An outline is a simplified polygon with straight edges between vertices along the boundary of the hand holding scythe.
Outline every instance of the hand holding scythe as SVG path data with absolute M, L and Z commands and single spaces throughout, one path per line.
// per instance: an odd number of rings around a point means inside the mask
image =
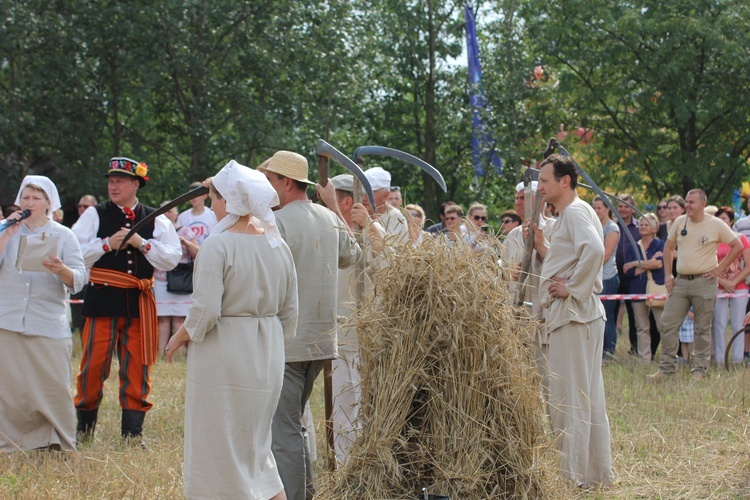
M 528 230 L 524 243 L 524 255 L 520 272 L 514 300 L 514 304 L 518 307 L 522 306 L 528 285 L 527 280 L 529 276 L 534 248 L 535 228 L 538 222 L 544 201 L 542 196 L 536 195 L 535 200 L 529 221 Z M 531 201 L 534 196 L 532 189 L 532 181 L 533 169 L 529 168 L 524 174 L 525 203 L 528 208 L 531 204 Z M 545 159 L 554 151 L 551 141 L 547 149 L 544 154 Z M 527 208 L 525 214 L 530 214 Z

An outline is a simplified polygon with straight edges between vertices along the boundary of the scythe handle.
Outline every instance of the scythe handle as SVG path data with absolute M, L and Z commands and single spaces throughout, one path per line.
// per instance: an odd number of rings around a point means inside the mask
M 528 285 L 527 280 L 530 273 L 531 265 L 533 255 L 534 237 L 534 233 L 533 224 L 538 222 L 544 200 L 543 196 L 537 194 L 531 218 L 529 224 L 528 234 L 524 242 L 524 257 L 522 263 L 521 271 L 519 275 L 514 304 L 519 307 L 523 305 L 526 289 Z
M 329 175 L 329 158 L 321 154 L 318 158 L 318 164 L 319 184 L 323 187 L 327 186 Z

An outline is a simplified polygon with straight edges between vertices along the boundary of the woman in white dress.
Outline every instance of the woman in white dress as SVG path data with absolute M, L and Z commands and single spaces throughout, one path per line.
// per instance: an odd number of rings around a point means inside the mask
M 189 342 L 185 420 L 184 485 L 186 498 L 219 498 L 286 499 L 271 447 L 271 422 L 279 399 L 284 373 L 284 338 L 295 335 L 297 316 L 297 294 L 296 273 L 291 252 L 280 236 L 271 207 L 279 204 L 276 192 L 263 174 L 232 161 L 208 182 L 213 210 L 220 221 L 202 246 L 195 264 L 193 300 L 185 322 L 168 343 L 166 350 L 168 361 L 177 349 Z
M 29 210 L 31 215 L 22 222 L 7 226 L 0 234 L 0 375 L 0 452 L 40 449 L 61 450 L 75 450 L 75 411 L 70 392 L 71 376 L 72 333 L 66 315 L 65 300 L 68 294 L 78 292 L 88 279 L 79 245 L 71 230 L 52 220 L 52 213 L 60 207 L 59 195 L 53 182 L 45 176 L 30 175 L 24 178 L 15 203 L 23 210 Z M 18 269 L 17 258 L 22 238 L 28 242 L 27 248 L 42 235 L 46 238 L 59 239 L 56 254 L 47 256 L 37 271 Z M 21 219 L 21 212 L 17 211 L 8 217 L 8 221 Z

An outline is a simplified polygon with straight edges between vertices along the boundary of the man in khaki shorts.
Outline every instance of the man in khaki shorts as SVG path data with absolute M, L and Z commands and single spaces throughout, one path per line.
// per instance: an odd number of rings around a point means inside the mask
M 672 224 L 664 250 L 665 284 L 669 294 L 662 317 L 662 349 L 658 371 L 646 377 L 652 381 L 660 381 L 676 373 L 679 328 L 692 305 L 694 309 L 695 321 L 695 337 L 692 374 L 695 379 L 703 378 L 706 374 L 709 363 L 711 335 L 711 325 L 717 292 L 717 278 L 725 269 L 743 250 L 742 244 L 735 233 L 719 219 L 703 214 L 707 199 L 704 190 L 692 189 L 686 196 L 686 214 L 679 217 Z M 731 248 L 727 257 L 719 264 L 716 253 L 719 242 L 727 243 Z M 675 249 L 678 257 L 677 266 L 678 275 L 676 279 L 671 275 Z

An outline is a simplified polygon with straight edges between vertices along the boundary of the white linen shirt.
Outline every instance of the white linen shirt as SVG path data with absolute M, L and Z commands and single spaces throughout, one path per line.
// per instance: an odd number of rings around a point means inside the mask
M 9 240 L 4 253 L 0 255 L 0 284 L 2 291 L 0 298 L 0 328 L 26 335 L 53 338 L 70 338 L 72 334 L 66 315 L 65 301 L 68 292 L 75 293 L 81 290 L 87 279 L 87 275 L 80 248 L 75 236 L 71 230 L 53 221 L 49 222 L 31 231 L 24 223 L 18 232 Z M 21 235 L 42 234 L 59 235 L 60 243 L 57 256 L 73 271 L 73 287 L 66 287 L 58 276 L 50 272 L 18 271 L 15 266 Z
M 163 214 L 154 219 L 154 227 L 153 238 L 145 241 L 152 246 L 145 256 L 148 261 L 154 268 L 164 270 L 171 270 L 179 263 L 182 253 L 181 243 L 173 225 Z M 73 226 L 72 230 L 79 242 L 87 270 L 89 269 L 106 253 L 103 248 L 102 240 L 97 235 L 99 228 L 99 217 L 96 208 L 92 206 L 87 209 Z M 137 206 L 137 202 L 132 208 Z

